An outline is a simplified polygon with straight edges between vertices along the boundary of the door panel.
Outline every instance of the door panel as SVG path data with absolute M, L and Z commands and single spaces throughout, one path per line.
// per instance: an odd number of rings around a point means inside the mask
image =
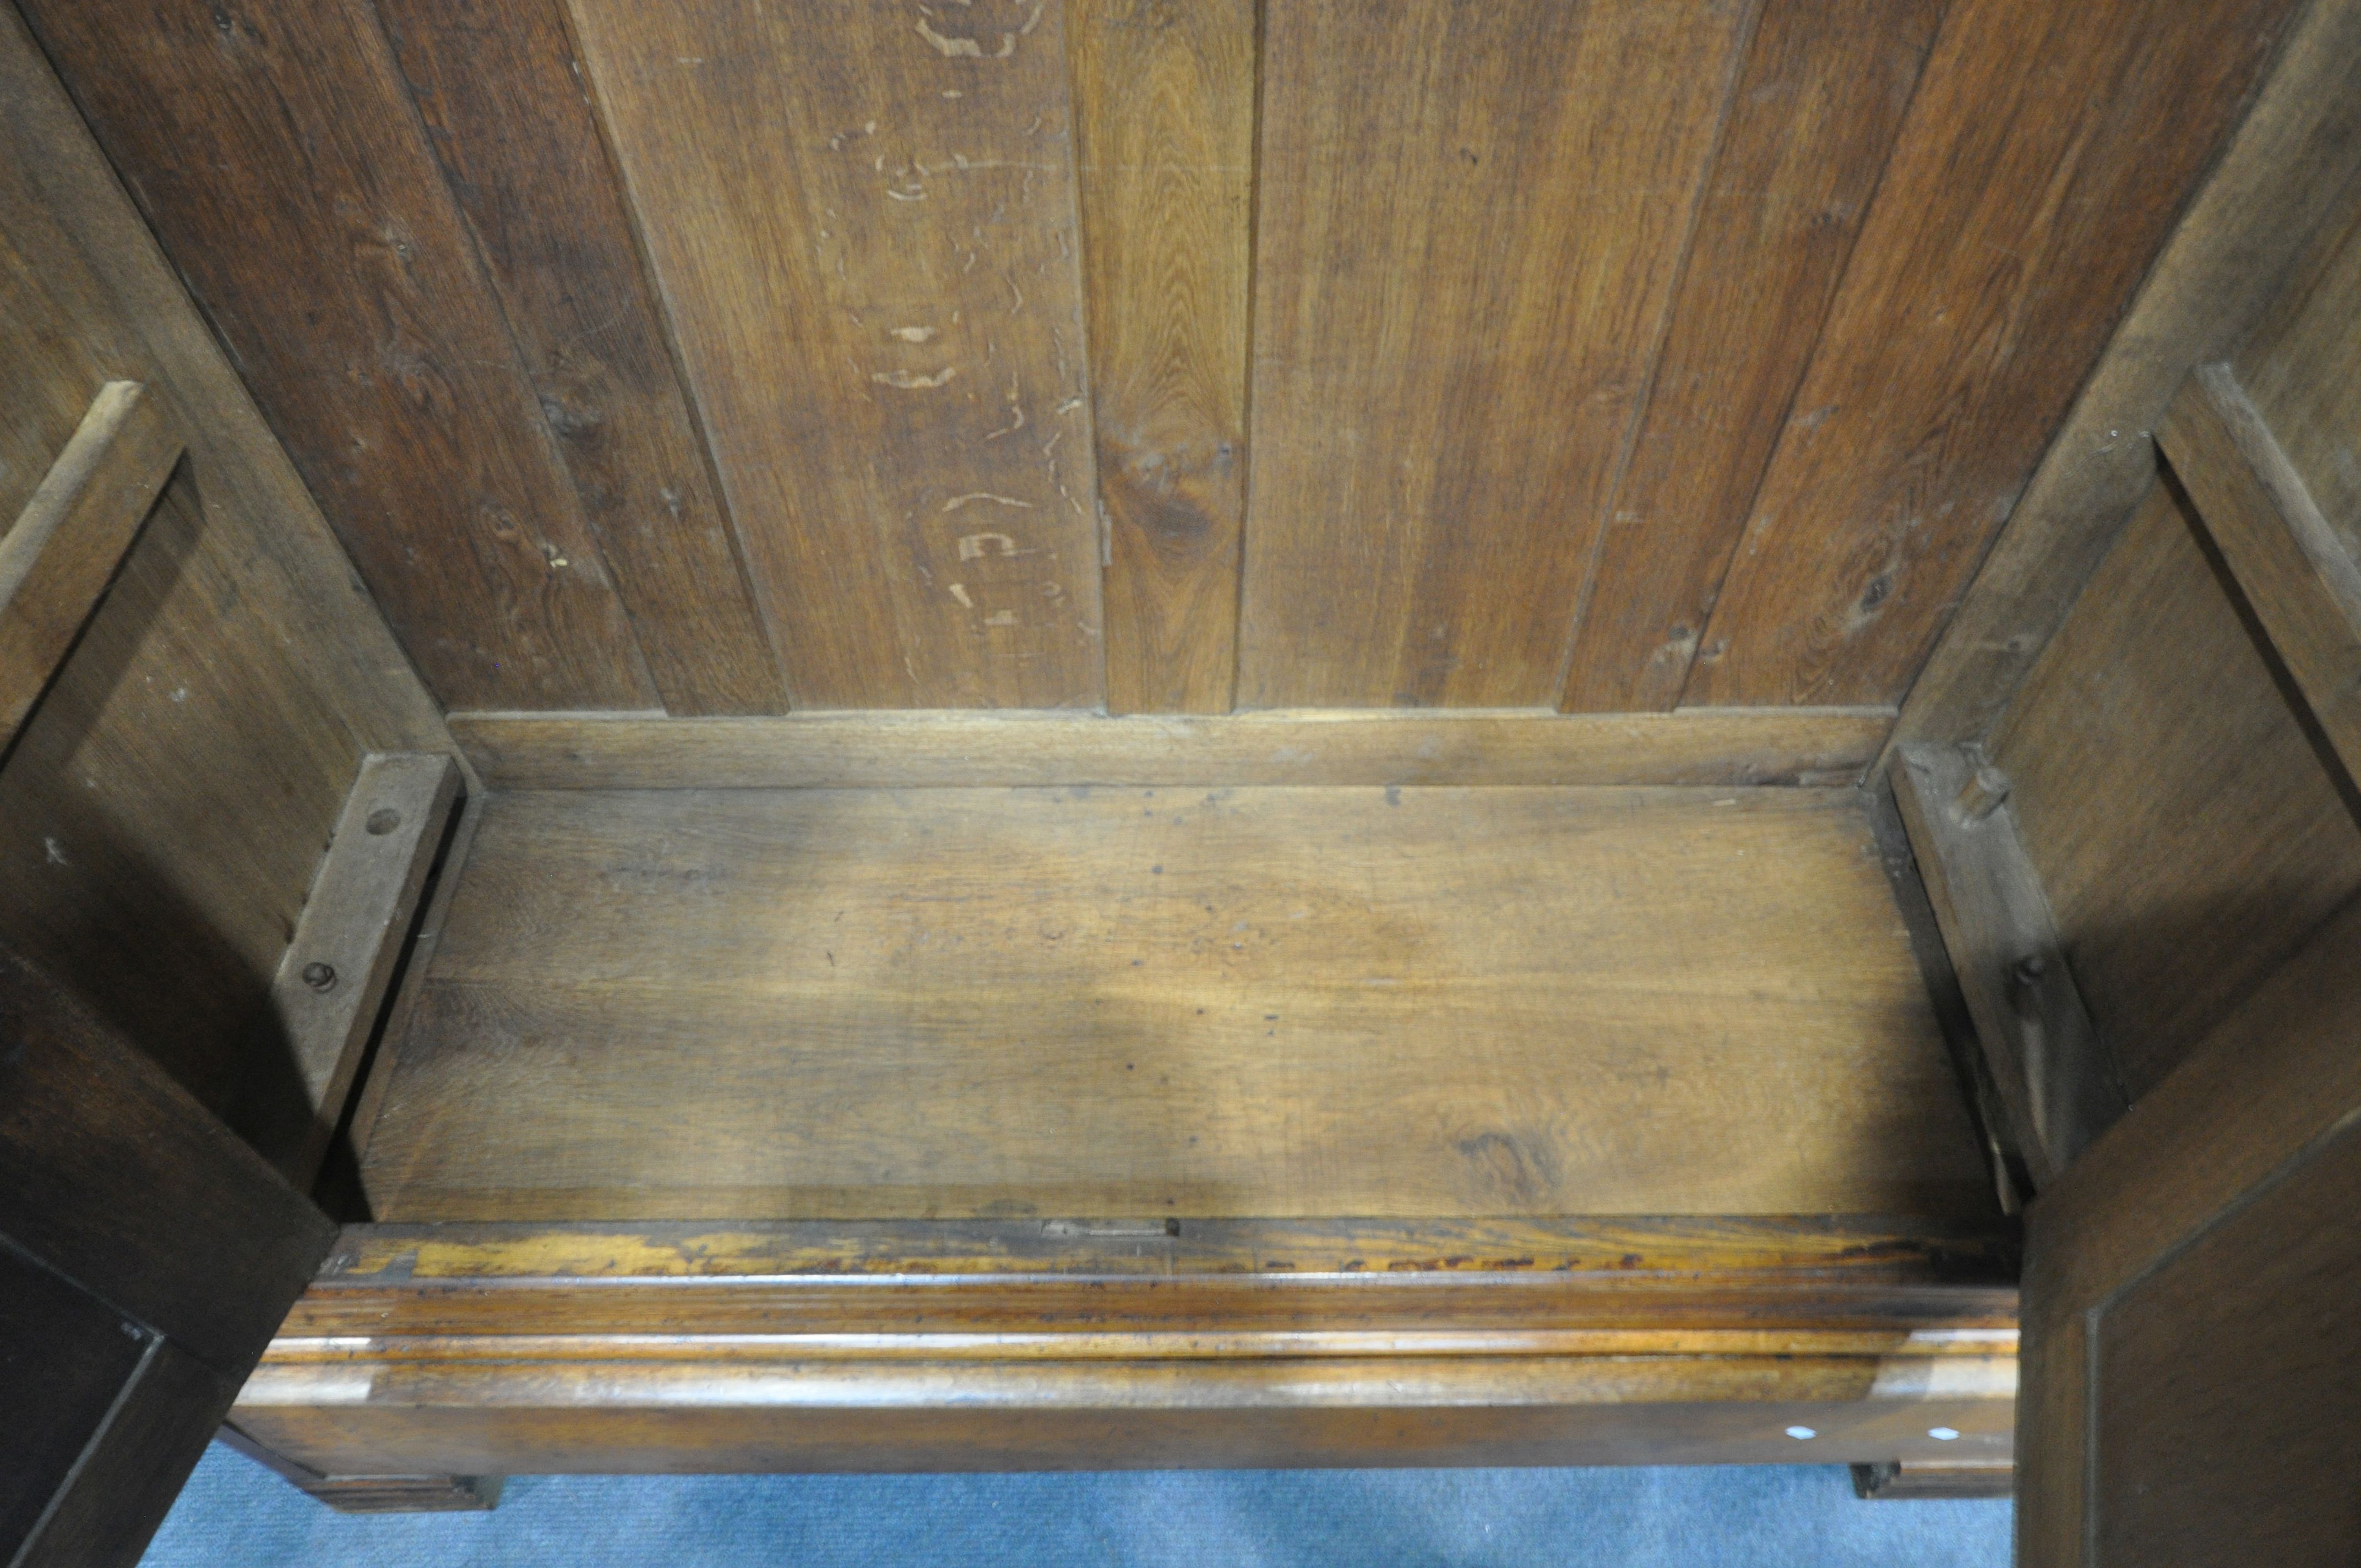
M 335 1227 L 307 1201 L 62 986 L 0 948 L 0 1556 L 18 1564 L 72 1563 L 84 1568 L 135 1562 L 285 1311 L 330 1247 Z
M 2354 1459 L 2361 1439 L 2361 904 L 2346 909 L 2216 1027 L 2187 1061 L 2098 1141 L 2030 1211 L 2025 1288 L 2024 1394 L 2019 1404 L 2018 1558 L 2025 1568 L 2161 1568 L 2265 1562 L 2285 1568 L 2361 1561 L 2361 1496 Z

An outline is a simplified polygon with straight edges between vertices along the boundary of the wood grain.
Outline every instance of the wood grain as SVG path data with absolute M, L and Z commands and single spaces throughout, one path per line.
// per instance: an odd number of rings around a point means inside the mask
M 668 711 L 689 714 L 782 712 L 787 704 L 775 656 L 739 557 L 734 534 L 677 378 L 614 171 L 588 101 L 556 0 L 493 5 L 483 0 L 373 0 L 454 198 L 472 234 L 548 426 L 631 621 L 653 683 Z
M 2263 76 L 2291 6 L 2288 0 L 2235 0 L 2193 10 L 2168 0 L 2033 5 L 2019 0 L 1960 0 L 1950 7 L 1704 638 L 1684 700 L 1719 705 L 1897 701 L 1906 691 L 2183 205 Z
M 803 707 L 1093 707 L 1103 696 L 1098 539 L 1062 15 L 1049 0 L 989 0 L 940 16 L 883 0 L 815 10 L 722 0 L 650 9 L 612 0 L 575 0 L 574 19 L 763 602 L 782 646 L 789 688 Z
M 358 760 L 351 735 L 325 711 L 301 657 L 283 644 L 268 599 L 247 597 L 236 554 L 213 532 L 189 467 L 166 490 L 119 577 L 0 770 L 0 937 L 77 988 L 213 1111 L 244 1132 L 301 1096 L 292 1062 L 277 1041 L 256 1042 L 264 1000 Z
M 1472 1276 L 1453 1310 L 1473 1310 L 1502 1276 L 1550 1277 L 1590 1290 L 1603 1315 L 1583 1319 L 1594 1326 L 1650 1327 L 1656 1307 L 1631 1304 L 1644 1284 L 1662 1302 L 1694 1286 L 1704 1294 L 1778 1288 L 1751 1318 L 1754 1327 L 1799 1324 L 1896 1334 L 1940 1325 L 1920 1314 L 1965 1313 L 1961 1325 L 2006 1326 L 2006 1300 L 1959 1292 L 2004 1288 L 2014 1275 L 2013 1243 L 1991 1221 L 1882 1217 L 1870 1222 L 1786 1215 L 1772 1217 L 1641 1217 L 1129 1221 L 1011 1220 L 764 1223 L 719 1228 L 697 1223 L 347 1225 L 288 1332 L 335 1335 L 377 1311 L 390 1332 L 462 1332 L 497 1320 L 497 1292 L 585 1278 L 714 1279 L 723 1296 L 782 1276 L 973 1281 L 985 1275 L 1090 1280 L 1180 1278 L 1218 1292 L 1244 1275 L 1331 1287 L 1282 1297 L 1326 1303 L 1355 1322 L 1374 1297 L 1367 1274 L 1405 1277 L 1433 1299 L 1440 1277 Z M 567 1327 L 686 1324 L 689 1318 L 608 1317 L 594 1295 L 577 1295 L 565 1319 Z M 1131 1307 L 1156 1316 L 1172 1293 L 1160 1288 L 1137 1295 Z M 1183 1303 L 1156 1321 L 1178 1321 L 1194 1308 Z M 1785 1294 L 1786 1286 L 1828 1287 L 1817 1295 Z M 1937 1285 L 1950 1292 L 1942 1301 L 1915 1293 Z M 664 1297 L 689 1309 L 678 1284 Z
M 2329 525 L 2351 554 L 2361 550 L 2361 390 L 2356 388 L 2356 367 L 2361 367 L 2361 175 L 2345 183 L 2342 209 L 2326 226 L 2298 275 L 2237 359 L 2237 377 Z
M 228 1 L 206 7 L 35 2 L 22 9 L 247 378 L 435 693 L 450 705 L 648 707 L 655 699 L 630 627 L 541 419 L 534 392 L 374 19 L 361 0 Z
M 1987 1228 L 1922 1222 L 1655 1218 L 1624 1220 L 980 1222 L 553 1227 L 470 1224 L 352 1226 L 241 1398 L 237 1420 L 312 1464 L 381 1471 L 447 1458 L 526 1468 L 850 1468 L 1267 1464 L 1784 1459 L 1799 1452 L 1785 1425 L 1816 1423 L 1813 1452 L 1931 1454 L 1927 1427 L 1949 1420 L 1978 1452 L 2004 1460 L 2015 1318 L 2005 1244 Z
M 2361 1116 L 2355 1116 L 2234 1211 L 2220 1217 L 2098 1312 L 2092 1373 L 2098 1394 L 2091 1439 L 2097 1486 L 2092 1503 L 2102 1561 L 2167 1564 L 2257 1561 L 2334 1563 L 2361 1555 L 2361 1527 L 2343 1470 L 2361 1434 L 2361 1334 L 2355 1333 L 2352 1303 L 2361 1297 L 2361 1252 L 2349 1222 L 2361 1206 Z
M 2111 1524 L 2093 1516 L 2114 1478 L 2103 1474 L 2092 1490 L 2089 1412 L 2109 1401 L 2110 1387 L 2085 1384 L 2092 1362 L 2086 1327 L 2096 1310 L 2257 1198 L 2342 1134 L 2345 1146 L 2361 1103 L 2361 1057 L 2351 1049 L 2351 1020 L 2361 999 L 2361 905 L 2349 905 L 2227 1014 L 2179 1069 L 2139 1102 L 2033 1211 L 2026 1244 L 2026 1402 L 2021 1409 L 2017 1550 L 2030 1568 L 2070 1568 L 2092 1562 L 2086 1543 Z M 2285 1355 L 2236 1360 L 2230 1389 L 2249 1420 L 2292 1413 L 2302 1407 L 2247 1396 L 2258 1379 L 2279 1379 L 2295 1358 L 2311 1358 L 2324 1375 L 2344 1372 L 2350 1334 L 2290 1347 Z M 2290 1523 L 2334 1526 L 2334 1509 L 2302 1519 L 2277 1505 L 2313 1495 L 2272 1486 L 2246 1494 L 2227 1523 L 2275 1541 Z M 2169 1476 L 2149 1494 L 2148 1506 L 2166 1505 L 2226 1463 L 2224 1452 L 2208 1444 L 2195 1470 Z M 2193 1354 L 2181 1364 L 2191 1376 L 2179 1386 L 2194 1398 L 2220 1398 L 2224 1385 Z M 2191 1321 L 2180 1342 L 2190 1354 L 2211 1348 Z M 2282 1321 L 2305 1310 L 2300 1301 L 2277 1307 Z M 2223 1280 L 2206 1294 L 2220 1298 L 2235 1283 Z M 2282 1451 L 2271 1442 L 2256 1457 Z
M 356 751 L 451 751 L 440 711 L 376 609 L 286 453 L 278 443 L 17 14 L 0 13 L 0 329 L 11 334 L 0 362 L 11 413 L 0 425 L 0 458 L 15 483 L 17 434 L 39 433 L 27 491 L 62 444 L 96 388 L 107 379 L 136 379 L 169 400 L 203 480 L 199 496 L 204 525 L 200 558 L 234 562 L 239 602 L 280 628 L 279 637 L 248 641 L 246 658 L 273 663 L 271 649 L 299 645 L 312 694 L 308 707 L 351 732 Z M 128 708 L 160 696 L 144 679 L 117 693 Z M 43 387 L 38 420 L 18 395 L 29 384 Z
M 190 1473 L 194 1469 L 236 1391 L 238 1382 L 165 1342 L 152 1342 L 151 1353 L 125 1388 L 107 1422 L 56 1497 L 37 1535 L 12 1560 L 13 1568 L 135 1568 Z
M 1670 331 L 1627 469 L 1600 525 L 1559 706 L 1568 711 L 1664 710 L 1677 703 L 1770 455 L 1804 374 L 1944 9 L 1943 0 L 1844 0 L 1840 5 L 1770 5 L 1743 66 L 1672 312 Z
M 458 786 L 457 766 L 447 756 L 408 753 L 373 755 L 364 762 L 338 817 L 297 926 L 270 984 L 268 1030 L 292 1058 L 303 1087 L 302 1114 L 269 1129 L 249 1122 L 248 1135 L 291 1183 L 309 1190 L 351 1095 L 397 968 L 405 955 L 412 913 L 443 839 Z
M 168 412 L 137 383 L 117 381 L 103 386 L 69 444 L 0 542 L 0 760 L 5 758 L 25 717 L 45 691 L 121 565 L 185 447 Z
M 1257 250 L 1251 516 L 1246 535 L 1238 702 L 1246 707 L 1554 705 L 1590 540 L 1613 487 L 1663 340 L 1666 311 L 1738 61 L 1754 18 L 1752 0 L 1456 1 L 1374 14 L 1352 6 L 1277 5 L 1267 15 Z
M 1085 790 L 560 794 L 492 796 L 404 1036 L 362 1165 L 374 1213 L 384 1219 L 936 1217 L 1015 1212 L 1126 1215 L 1986 1212 L 1980 1157 L 1857 799 L 1843 791 Z
M 273 1368 L 248 1381 L 235 1417 L 281 1451 L 344 1469 L 629 1473 L 934 1472 L 1127 1468 L 1790 1463 L 1805 1449 L 1784 1429 L 1807 1425 L 1812 1456 L 1838 1463 L 1963 1447 L 2005 1454 L 2015 1403 L 1997 1372 L 1958 1394 L 1880 1395 L 1874 1359 L 1712 1356 L 1502 1358 L 1476 1367 L 1376 1356 L 1341 1364 L 1253 1363 L 1213 1375 L 1182 1364 L 978 1369 L 966 1364 L 884 1365 L 838 1372 L 770 1357 L 723 1369 L 623 1361 L 559 1364 L 490 1355 L 454 1365 L 401 1361 Z M 1960 1431 L 1964 1441 L 1945 1446 L 1925 1435 L 1938 1424 Z
M 0 772 L 0 936 L 75 988 L 218 1113 L 244 1095 L 293 1090 L 284 1052 L 255 1054 L 253 1026 L 343 796 L 368 748 L 448 751 L 448 732 L 305 492 L 14 10 L 0 11 L 0 360 L 1 431 L 38 431 L 62 446 L 82 410 L 108 380 L 139 381 L 169 407 L 190 451 L 102 608 Z
M 1240 534 L 1245 505 L 1248 311 L 1257 44 L 1255 0 L 1080 0 L 1068 12 L 1089 313 L 1090 366 L 1099 488 L 1108 530 L 1105 591 L 1107 708 L 1112 712 L 1228 712 L 1235 688 Z
M 2304 478 L 2225 364 L 2201 367 L 2171 408 L 2157 439 L 2194 502 L 2194 514 L 2228 565 L 2276 656 L 2285 663 L 2310 712 L 2341 762 L 2346 784 L 2361 779 L 2361 556 L 2323 515 Z
M 0 1020 L 11 1047 L 0 1070 L 0 1173 L 8 1200 L 0 1225 L 16 1253 L 28 1256 L 227 1376 L 239 1376 L 250 1365 L 335 1236 L 328 1221 L 65 988 L 11 954 L 0 953 Z
M 2239 997 L 2276 967 L 2322 922 L 2361 890 L 2361 829 L 2169 489 L 2159 488 L 2101 567 L 1993 738 L 1993 757 L 2013 780 L 2012 806 L 2061 931 L 2072 972 L 2134 1098 L 2151 1090 Z
M 2361 97 L 2349 91 L 2351 61 L 2361 55 L 2361 0 L 2315 0 L 2293 28 L 2269 79 L 2167 244 L 1913 688 L 1896 732 L 1898 740 L 1957 742 L 1982 740 L 2156 480 L 2152 432 L 2191 367 L 2234 354 L 2249 336 L 2311 236 L 2361 168 Z
M 326 1253 L 335 1229 L 255 1155 L 56 981 L 0 949 L 0 1319 L 9 1349 L 0 1360 L 0 1393 L 12 1418 L 0 1430 L 0 1546 L 13 1563 L 130 1568 L 285 1311 Z
M 1217 718 L 846 713 L 766 719 L 655 720 L 602 716 L 458 715 L 452 727 L 484 778 L 498 789 L 830 788 L 1099 784 L 1852 784 L 1892 720 L 1884 710 L 1690 710 L 1676 714 L 1563 717 L 1522 711 L 1264 713 Z
M 1893 787 L 1949 952 L 2020 1148 L 2038 1182 L 2047 1186 L 2124 1112 L 2126 1102 L 2117 1069 L 2095 1031 L 2071 972 L 2040 881 L 2004 801 L 2010 786 L 2004 777 L 1962 749 L 1917 745 L 1903 748 Z

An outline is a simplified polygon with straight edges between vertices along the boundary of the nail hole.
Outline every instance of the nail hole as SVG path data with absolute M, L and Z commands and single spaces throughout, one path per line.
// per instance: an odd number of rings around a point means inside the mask
M 1929 1429 L 1927 1435 L 1936 1441 L 1946 1442 L 1956 1441 L 1960 1435 L 1958 1430 L 1948 1427 L 1940 1426 Z
M 324 962 L 314 961 L 306 965 L 302 971 L 302 978 L 306 985 L 317 992 L 329 991 L 336 982 L 336 972 L 332 966 Z
M 381 807 L 371 812 L 366 822 L 367 831 L 373 836 L 381 836 L 390 833 L 400 827 L 401 821 L 401 813 L 391 808 Z
M 1817 1435 L 1816 1430 L 1806 1426 L 1797 1425 L 1785 1428 L 1785 1434 L 1794 1439 L 1800 1440 L 1810 1440 Z

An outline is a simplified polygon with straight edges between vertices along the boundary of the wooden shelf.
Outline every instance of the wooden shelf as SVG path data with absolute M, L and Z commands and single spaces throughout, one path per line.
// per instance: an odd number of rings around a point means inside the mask
M 555 792 L 490 796 L 463 873 L 380 1067 L 363 1169 L 375 1216 L 387 1221 L 1566 1214 L 1990 1213 L 1979 1150 L 1856 791 L 1524 788 Z

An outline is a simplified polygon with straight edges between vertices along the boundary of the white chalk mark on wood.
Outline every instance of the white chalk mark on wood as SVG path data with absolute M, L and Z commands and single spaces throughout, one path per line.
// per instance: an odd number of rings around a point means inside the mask
M 961 537 L 958 542 L 958 554 L 962 562 L 980 559 L 986 555 L 988 544 L 996 541 L 998 554 L 1003 557 L 1013 557 L 1017 554 L 1016 542 L 1010 536 L 996 532 L 983 532 Z
M 947 367 L 932 377 L 902 370 L 873 373 L 871 378 L 873 381 L 904 389 L 931 389 L 942 387 L 951 380 L 956 373 L 955 367 Z

